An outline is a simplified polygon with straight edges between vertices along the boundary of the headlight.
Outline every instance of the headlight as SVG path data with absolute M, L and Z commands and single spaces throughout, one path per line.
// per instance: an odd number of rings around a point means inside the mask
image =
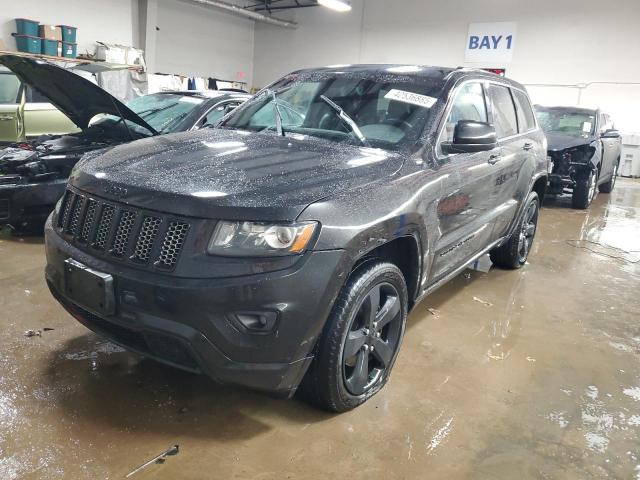
M 220 221 L 216 226 L 207 249 L 207 253 L 214 255 L 245 257 L 258 256 L 278 256 L 302 253 L 307 247 L 312 238 L 317 226 L 317 222 L 309 222 L 294 224 L 273 224 L 250 222 L 242 222 Z

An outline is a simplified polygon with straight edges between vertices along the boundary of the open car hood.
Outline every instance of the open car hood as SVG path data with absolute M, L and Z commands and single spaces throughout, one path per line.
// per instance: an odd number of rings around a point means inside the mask
M 35 60 L 14 55 L 0 55 L 0 64 L 6 66 L 22 81 L 46 97 L 80 129 L 86 129 L 91 119 L 98 114 L 110 114 L 118 117 L 122 117 L 147 129 L 154 134 L 158 134 L 148 123 L 117 99 L 103 89 L 84 78 L 72 72 L 44 61 Z

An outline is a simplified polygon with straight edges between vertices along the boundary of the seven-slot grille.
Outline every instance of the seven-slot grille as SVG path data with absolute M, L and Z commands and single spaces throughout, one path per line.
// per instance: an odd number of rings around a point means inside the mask
M 160 269 L 173 270 L 176 265 L 190 227 L 188 222 L 172 218 L 165 218 L 131 208 L 125 208 L 77 193 L 67 189 L 63 198 L 59 215 L 56 222 L 59 231 L 71 237 L 80 244 L 102 254 L 143 265 L 150 264 Z

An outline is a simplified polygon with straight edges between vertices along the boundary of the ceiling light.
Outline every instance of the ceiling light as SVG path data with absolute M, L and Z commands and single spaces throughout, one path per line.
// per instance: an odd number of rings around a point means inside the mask
M 344 0 L 317 0 L 318 4 L 337 11 L 342 12 L 346 12 L 351 11 L 352 8 L 350 3 Z

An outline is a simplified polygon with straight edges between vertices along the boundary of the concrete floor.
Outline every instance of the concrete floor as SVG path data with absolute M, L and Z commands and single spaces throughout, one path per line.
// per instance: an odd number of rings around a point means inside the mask
M 319 412 L 298 401 L 275 400 L 256 393 L 214 384 L 205 378 L 177 371 L 125 352 L 90 333 L 62 310 L 47 292 L 43 279 L 44 253 L 41 239 L 15 239 L 4 233 L 0 238 L 0 479 L 121 478 L 138 465 L 175 444 L 181 445 L 179 454 L 134 476 L 141 479 L 211 479 L 412 478 L 535 479 L 640 478 L 640 181 L 620 180 L 612 195 L 599 195 L 589 211 L 571 210 L 567 197 L 546 202 L 534 249 L 526 267 L 518 271 L 473 272 L 462 275 L 419 305 L 409 317 L 407 335 L 389 385 L 378 395 L 354 412 L 335 416 Z M 24 330 L 54 328 L 38 337 L 25 338 Z

